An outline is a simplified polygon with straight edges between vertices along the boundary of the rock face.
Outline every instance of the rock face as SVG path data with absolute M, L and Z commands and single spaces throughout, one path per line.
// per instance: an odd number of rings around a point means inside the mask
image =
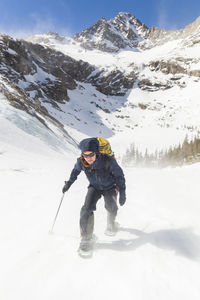
M 175 41 L 173 40 L 183 39 L 182 44 L 184 46 L 188 45 L 187 46 L 195 44 L 200 42 L 200 17 L 199 17 L 191 24 L 190 24 L 183 29 L 179 30 L 167 30 L 161 29 L 154 27 L 150 30 L 148 37 L 148 43 L 143 42 L 142 47 L 147 48 L 151 48 L 159 45 L 163 45 L 165 43 L 169 41 Z
M 0 41 L 0 91 L 5 96 L 12 106 L 25 111 L 38 119 L 47 126 L 45 120 L 52 122 L 63 131 L 64 135 L 68 135 L 62 124 L 50 114 L 44 106 L 44 103 L 49 103 L 53 107 L 59 110 L 60 109 L 57 103 L 64 103 L 69 101 L 68 90 L 74 90 L 77 86 L 76 80 L 84 80 L 94 69 L 93 67 L 82 61 L 75 61 L 70 57 L 46 47 L 36 44 L 32 44 L 22 40 L 15 40 L 8 36 L 2 35 Z
M 77 85 L 75 80 L 83 81 L 94 69 L 93 67 L 82 61 L 75 61 L 74 59 L 52 49 L 36 44 L 29 43 L 24 41 L 15 40 L 7 36 L 3 36 L 0 46 L 1 59 L 0 66 L 0 73 L 8 78 L 12 82 L 16 83 L 19 87 L 23 85 L 25 91 L 29 93 L 30 96 L 34 93 L 33 99 L 43 97 L 49 100 L 61 102 L 69 100 L 67 93 L 67 90 L 75 89 Z
M 182 73 L 183 74 L 187 74 L 187 70 L 178 63 L 178 60 L 175 64 L 175 61 L 174 63 L 170 61 L 151 61 L 149 65 L 151 71 L 160 71 L 165 74 L 178 74 Z
M 2 36 L 0 47 L 0 73 L 17 86 L 23 88 L 23 91 L 27 93 L 32 100 L 40 98 L 51 103 L 58 102 L 63 103 L 70 100 L 69 99 L 67 91 L 75 89 L 77 86 L 77 81 L 92 83 L 98 90 L 107 95 L 124 95 L 127 90 L 133 86 L 134 80 L 134 74 L 127 77 L 119 70 L 105 75 L 103 71 L 94 72 L 96 68 L 86 62 L 74 60 L 72 58 L 50 48 L 37 44 L 33 44 L 29 42 L 21 40 L 15 40 L 8 36 Z M 92 75 L 93 71 L 96 75 Z
M 152 82 L 148 79 L 142 79 L 138 81 L 138 85 L 141 90 L 153 91 L 164 90 L 168 89 L 172 87 L 171 83 L 169 81 L 165 83 L 157 82 Z
M 104 72 L 97 73 L 96 76 L 93 76 L 87 81 L 93 84 L 92 85 L 96 86 L 96 89 L 102 93 L 106 95 L 117 96 L 121 96 L 125 95 L 126 91 L 131 88 L 132 88 L 136 78 L 134 72 L 131 72 L 129 75 L 125 74 L 119 70 L 114 70 L 116 71 L 112 71 L 108 74 L 104 74 Z

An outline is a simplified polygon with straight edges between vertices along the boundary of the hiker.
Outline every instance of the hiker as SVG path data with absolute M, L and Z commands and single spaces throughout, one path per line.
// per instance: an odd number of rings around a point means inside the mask
M 71 173 L 69 180 L 65 182 L 62 192 L 65 193 L 75 181 L 82 170 L 84 171 L 89 181 L 88 189 L 84 204 L 80 213 L 80 226 L 81 238 L 80 249 L 87 252 L 91 240 L 93 236 L 94 220 L 94 212 L 96 209 L 97 202 L 103 195 L 105 203 L 105 207 L 108 213 L 106 234 L 111 235 L 116 231 L 116 225 L 115 220 L 118 208 L 117 203 L 117 195 L 119 191 L 119 202 L 121 206 L 126 202 L 125 184 L 125 180 L 123 172 L 113 155 L 102 154 L 100 151 L 100 146 L 98 138 L 86 138 L 80 142 L 79 146 L 81 151 L 81 155 L 78 159 Z M 100 138 L 106 141 L 104 138 Z

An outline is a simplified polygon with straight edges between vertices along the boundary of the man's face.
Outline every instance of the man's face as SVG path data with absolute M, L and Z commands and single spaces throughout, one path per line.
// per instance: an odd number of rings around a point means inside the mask
M 83 153 L 84 158 L 90 166 L 92 164 L 95 162 L 96 158 L 96 153 L 95 152 L 87 151 Z

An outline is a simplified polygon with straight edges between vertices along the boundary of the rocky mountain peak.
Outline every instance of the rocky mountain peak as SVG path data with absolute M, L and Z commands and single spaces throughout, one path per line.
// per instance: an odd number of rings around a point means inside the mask
M 110 20 L 110 22 L 116 26 L 124 35 L 130 39 L 135 35 L 137 36 L 138 35 L 141 37 L 145 38 L 149 32 L 150 30 L 146 25 L 140 22 L 137 18 L 133 16 L 129 13 L 124 12 L 120 12 L 116 17 Z
M 100 19 L 97 23 L 78 34 L 77 34 L 72 38 L 81 44 L 81 46 L 87 49 L 97 49 L 102 51 L 111 52 L 116 52 L 121 49 L 130 48 L 136 48 L 141 41 L 149 34 L 150 30 L 147 26 L 143 24 L 133 16 L 130 13 L 120 12 L 116 17 L 108 21 L 104 18 Z

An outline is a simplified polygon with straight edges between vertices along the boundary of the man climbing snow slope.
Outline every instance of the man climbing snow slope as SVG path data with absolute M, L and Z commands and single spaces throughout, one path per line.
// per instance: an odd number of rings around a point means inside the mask
M 109 155 L 101 152 L 98 138 L 88 138 L 81 141 L 79 145 L 81 151 L 81 155 L 78 159 L 71 173 L 69 180 L 66 181 L 62 191 L 65 193 L 75 181 L 82 170 L 84 171 L 89 181 L 88 189 L 83 207 L 81 208 L 80 217 L 80 224 L 81 240 L 79 249 L 86 252 L 90 250 L 92 238 L 93 238 L 94 220 L 94 212 L 96 208 L 97 201 L 103 196 L 104 197 L 105 207 L 108 213 L 107 220 L 107 226 L 105 234 L 110 235 L 114 235 L 116 231 L 116 225 L 115 221 L 118 209 L 117 202 L 117 196 L 119 191 L 119 202 L 122 207 L 126 200 L 126 191 L 125 178 L 122 170 L 113 155 Z

